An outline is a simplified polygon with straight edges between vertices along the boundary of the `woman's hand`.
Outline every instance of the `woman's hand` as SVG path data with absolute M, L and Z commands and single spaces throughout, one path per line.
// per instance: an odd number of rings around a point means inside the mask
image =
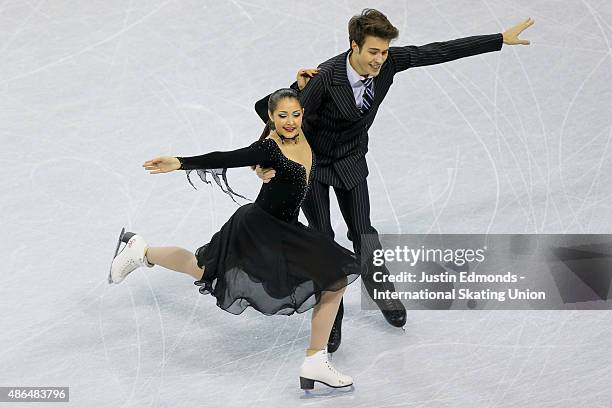
M 318 68 L 313 68 L 311 69 L 300 69 L 297 74 L 296 77 L 297 83 L 300 90 L 303 90 L 306 85 L 311 78 L 315 75 L 318 74 L 319 70 Z
M 162 157 L 157 157 L 151 160 L 146 161 L 143 166 L 146 170 L 150 170 L 150 174 L 167 173 L 176 170 L 180 169 L 180 161 L 176 157 L 166 156 L 160 156 Z

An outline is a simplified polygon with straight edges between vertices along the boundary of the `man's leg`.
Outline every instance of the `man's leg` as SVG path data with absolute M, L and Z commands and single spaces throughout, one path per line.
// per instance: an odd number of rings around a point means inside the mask
M 368 265 L 367 271 L 362 274 L 362 279 L 370 297 L 373 297 L 374 289 L 395 291 L 392 283 L 379 284 L 373 281 L 372 276 L 373 275 L 371 258 L 374 250 L 382 248 L 376 229 L 371 225 L 369 195 L 368 191 L 367 180 L 364 180 L 351 190 L 333 187 L 343 216 L 347 225 L 355 253 L 362 258 L 362 263 Z M 403 327 L 406 321 L 406 311 L 401 301 L 390 299 L 388 300 L 374 300 L 391 326 Z M 376 268 L 386 275 L 390 274 L 385 266 Z M 362 239 L 366 239 L 363 242 L 364 252 L 362 256 Z
M 310 189 L 302 205 L 302 209 L 308 221 L 310 227 L 330 236 L 333 240 L 334 236 L 334 232 L 331 225 L 330 215 L 329 192 L 329 185 L 321 183 L 314 179 L 311 184 Z

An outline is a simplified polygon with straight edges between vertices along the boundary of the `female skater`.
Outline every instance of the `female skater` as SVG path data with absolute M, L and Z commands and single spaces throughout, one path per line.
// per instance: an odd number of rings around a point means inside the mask
M 255 202 L 241 206 L 212 238 L 209 243 L 197 249 L 194 254 L 179 247 L 149 247 L 140 235 L 122 230 L 109 275 L 109 283 L 119 283 L 131 272 L 139 267 L 159 265 L 171 270 L 192 275 L 202 294 L 214 295 L 218 307 L 234 314 L 241 314 L 249 305 L 265 315 L 301 313 L 313 307 L 310 342 L 300 373 L 301 389 L 313 389 L 315 381 L 337 388 L 351 386 L 353 382 L 352 378 L 335 370 L 328 361 L 326 347 L 331 328 L 345 287 L 359 276 L 360 266 L 354 254 L 318 231 L 305 227 L 298 220 L 300 206 L 307 192 L 315 170 L 315 157 L 301 129 L 303 111 L 296 92 L 292 89 L 280 89 L 272 94 L 268 102 L 269 120 L 259 140 L 245 148 L 226 152 L 214 152 L 194 157 L 175 157 L 165 156 L 146 161 L 142 166 L 152 174 L 166 173 L 177 170 L 195 171 L 206 182 L 206 173 L 212 174 L 218 184 L 221 171 L 226 184 L 224 189 L 230 196 L 234 194 L 225 181 L 225 168 L 258 165 L 275 168 L 277 174 L 270 182 L 263 184 Z M 125 246 L 119 251 L 122 241 Z

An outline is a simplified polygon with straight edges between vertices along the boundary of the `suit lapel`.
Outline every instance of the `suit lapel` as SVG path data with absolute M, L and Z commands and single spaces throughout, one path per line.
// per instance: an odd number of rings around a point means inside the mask
M 383 64 L 379 73 L 374 79 L 373 83 L 374 89 L 374 99 L 372 108 L 379 106 L 387 92 L 390 84 L 393 82 L 393 79 L 388 61 L 385 61 Z
M 332 86 L 330 90 L 331 95 L 336 105 L 344 116 L 349 119 L 357 119 L 361 117 L 361 114 L 355 103 L 354 95 L 346 73 L 346 59 L 349 51 L 346 52 L 338 56 L 333 67 L 333 77 Z

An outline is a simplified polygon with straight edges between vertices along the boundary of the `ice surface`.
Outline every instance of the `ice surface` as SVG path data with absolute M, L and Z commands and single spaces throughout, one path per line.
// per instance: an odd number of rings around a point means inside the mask
M 355 378 L 355 390 L 303 394 L 298 387 L 298 370 L 308 341 L 310 313 L 289 317 L 264 317 L 251 310 L 237 317 L 218 310 L 210 296 L 200 296 L 190 277 L 158 268 L 137 271 L 120 286 L 108 286 L 105 280 L 118 232 L 124 226 L 143 235 L 150 245 L 175 245 L 194 250 L 208 239 L 237 208 L 221 190 L 202 184 L 198 191 L 189 186 L 183 172 L 150 176 L 140 165 L 156 155 L 192 155 L 247 146 L 259 136 L 262 126 L 252 107 L 256 99 L 291 83 L 298 68 L 312 67 L 348 48 L 347 20 L 366 6 L 381 9 L 400 30 L 398 45 L 418 44 L 502 31 L 531 16 L 536 23 L 521 36 L 532 41 L 531 46 L 504 46 L 501 51 L 430 67 L 412 69 L 398 75 L 370 132 L 369 181 L 373 225 L 382 233 L 609 233 L 612 229 L 610 142 L 612 135 L 612 3 L 606 0 L 522 1 L 459 0 L 351 2 L 307 1 L 23 1 L 0 2 L 1 250 L 0 386 L 71 386 L 71 407 L 294 407 L 607 407 L 612 406 L 612 316 L 609 311 L 409 312 L 406 333 L 387 325 L 378 311 L 361 311 L 359 282 L 347 290 L 342 345 L 334 357 L 335 366 Z M 230 185 L 238 192 L 254 198 L 260 182 L 249 169 L 229 170 Z M 338 242 L 350 248 L 345 227 L 333 197 L 332 214 Z

